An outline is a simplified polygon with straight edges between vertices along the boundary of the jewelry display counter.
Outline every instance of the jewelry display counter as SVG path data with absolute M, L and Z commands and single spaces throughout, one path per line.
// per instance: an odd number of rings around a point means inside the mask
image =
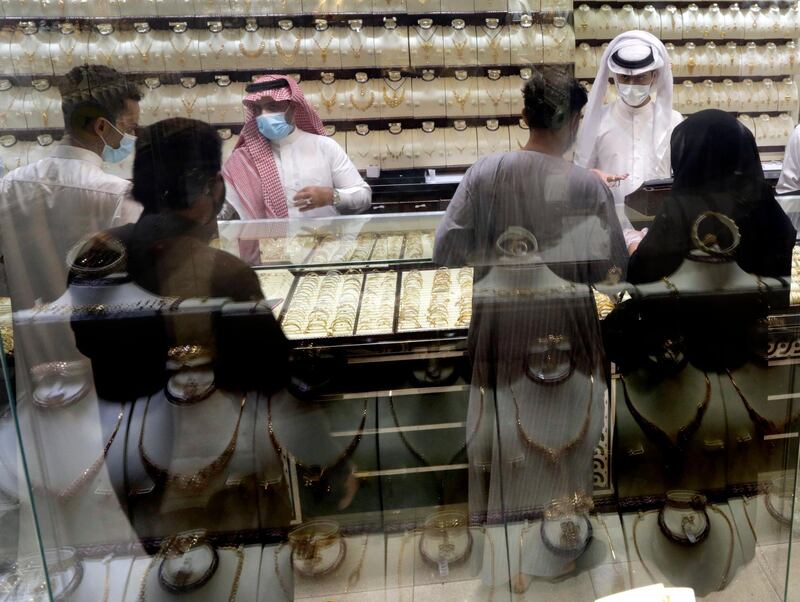
M 279 319 L 293 346 L 289 388 L 271 394 L 255 389 L 244 394 L 217 382 L 209 364 L 215 354 L 200 344 L 171 348 L 165 385 L 128 403 L 106 401 L 84 386 L 86 366 L 76 362 L 42 363 L 33 372 L 33 398 L 18 402 L 16 422 L 6 415 L 0 427 L 0 492 L 15 497 L 21 473 L 8 460 L 19 430 L 43 442 L 36 454 L 27 449 L 29 476 L 45 534 L 72 547 L 47 546 L 52 589 L 91 599 L 167 600 L 176 594 L 195 600 L 285 600 L 438 588 L 473 600 L 559 591 L 580 601 L 653 581 L 692 586 L 698 594 L 778 587 L 749 577 L 757 545 L 786 545 L 789 540 L 793 486 L 792 408 L 797 317 L 771 312 L 768 368 L 753 362 L 726 372 L 704 372 L 682 362 L 679 348 L 665 348 L 662 366 L 678 365 L 674 384 L 652 387 L 638 374 L 617 370 L 606 398 L 602 373 L 587 377 L 570 327 L 547 321 L 553 335 L 537 339 L 527 352 L 526 375 L 502 387 L 478 387 L 467 352 L 474 307 L 487 319 L 502 320 L 508 305 L 530 304 L 528 315 L 552 315 L 553 292 L 524 296 L 516 286 L 501 295 L 502 273 L 474 282 L 471 268 L 438 269 L 431 264 L 429 246 L 411 260 L 402 258 L 409 239 L 434 228 L 440 214 L 335 218 L 323 227 L 292 233 L 284 222 L 222 223 L 222 246 L 252 247 L 268 305 L 152 298 L 125 285 L 132 306 L 186 334 L 181 318 L 211 315 L 214 329 L 235 317 L 241 333 L 256 328 L 255 317 L 271 310 Z M 576 452 L 598 441 L 586 465 L 593 491 L 539 502 L 552 486 L 548 472 L 572 465 Z M 556 304 L 576 303 L 613 321 L 621 290 L 593 291 L 577 285 L 558 288 Z M 505 505 L 499 517 L 473 513 L 474 495 L 502 469 L 518 476 L 504 486 Z M 20 596 L 41 587 L 43 576 L 36 564 L 23 558 L 0 576 L 3 592 Z M 297 261 L 268 266 L 261 254 L 281 237 L 311 237 Z M 571 408 L 562 435 L 560 417 L 536 418 L 531 395 L 551 395 Z M 779 297 L 779 284 L 767 280 L 741 292 L 745 300 Z M 496 465 L 484 446 L 499 428 L 509 469 Z M 333 240 L 354 252 L 318 265 L 312 257 Z M 294 334 L 288 322 L 297 308 L 318 313 Z M 84 314 L 94 322 L 110 319 L 121 307 L 111 303 Z M 380 260 L 371 257 L 382 240 L 397 251 Z M 609 572 L 622 575 L 631 575 L 614 584 L 588 577 Z M 662 284 L 662 290 L 638 289 L 655 299 L 675 296 Z M 98 347 L 104 329 L 93 329 L 87 350 Z M 729 305 L 745 323 L 748 304 Z M 491 407 L 511 415 L 499 425 Z M 513 326 L 523 334 L 530 326 L 516 319 Z M 87 334 L 72 318 L 78 340 Z M 666 449 L 664 456 L 652 457 L 651 448 Z M 678 291 L 687 285 L 676 275 Z

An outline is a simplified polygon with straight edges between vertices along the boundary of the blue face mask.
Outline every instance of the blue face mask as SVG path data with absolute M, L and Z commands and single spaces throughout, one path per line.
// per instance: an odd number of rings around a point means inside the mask
M 294 131 L 294 125 L 287 122 L 285 113 L 269 113 L 259 115 L 256 119 L 257 126 L 260 133 L 267 139 L 273 141 L 277 141 L 287 137 Z
M 124 134 L 109 122 L 112 128 L 122 135 L 119 147 L 115 148 L 110 147 L 102 137 L 100 137 L 104 144 L 104 148 L 102 154 L 102 159 L 107 163 L 120 163 L 128 157 L 134 152 L 137 138 L 129 134 Z

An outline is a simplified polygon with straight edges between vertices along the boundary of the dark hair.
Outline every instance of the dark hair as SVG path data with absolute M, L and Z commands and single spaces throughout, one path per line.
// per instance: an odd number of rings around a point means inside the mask
M 563 68 L 553 67 L 533 68 L 533 74 L 530 80 L 523 86 L 523 92 L 525 113 L 530 127 L 534 129 L 558 130 L 567 125 L 572 117 L 581 111 L 587 102 L 587 93 L 570 72 Z
M 62 98 L 62 111 L 64 115 L 65 127 L 68 132 L 84 130 L 95 119 L 104 118 L 114 123 L 123 111 L 127 100 L 139 102 L 143 96 L 142 90 L 135 81 L 111 68 L 103 65 L 84 65 L 73 69 L 59 82 L 59 88 Z
M 192 201 L 209 179 L 220 172 L 222 161 L 221 154 L 222 142 L 216 130 L 205 122 L 182 118 L 173 118 L 158 122 L 142 130 L 137 140 L 133 172 L 132 196 L 144 206 L 144 213 L 155 213 L 165 210 L 174 210 L 190 208 Z

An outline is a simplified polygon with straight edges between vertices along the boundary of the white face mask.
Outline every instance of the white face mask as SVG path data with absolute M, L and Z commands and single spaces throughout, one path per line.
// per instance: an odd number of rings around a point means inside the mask
M 620 97 L 626 104 L 632 107 L 637 107 L 642 105 L 649 97 L 652 85 L 653 84 L 643 85 L 639 85 L 621 84 L 615 79 L 617 90 Z

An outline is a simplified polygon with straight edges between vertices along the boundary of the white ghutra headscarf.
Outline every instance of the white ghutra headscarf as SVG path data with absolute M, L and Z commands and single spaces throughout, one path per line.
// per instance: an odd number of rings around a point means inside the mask
M 654 87 L 655 97 L 653 129 L 656 156 L 660 162 L 669 152 L 672 120 L 673 79 L 670 61 L 664 44 L 657 38 L 648 32 L 635 30 L 620 34 L 610 42 L 603 55 L 598 72 L 591 90 L 578 135 L 574 157 L 574 162 L 580 166 L 587 166 L 599 131 L 609 79 L 613 73 L 633 75 L 654 70 L 658 73 Z M 646 56 L 652 56 L 652 60 L 630 62 L 619 58 L 626 48 L 639 50 L 643 47 L 650 47 L 651 52 Z

